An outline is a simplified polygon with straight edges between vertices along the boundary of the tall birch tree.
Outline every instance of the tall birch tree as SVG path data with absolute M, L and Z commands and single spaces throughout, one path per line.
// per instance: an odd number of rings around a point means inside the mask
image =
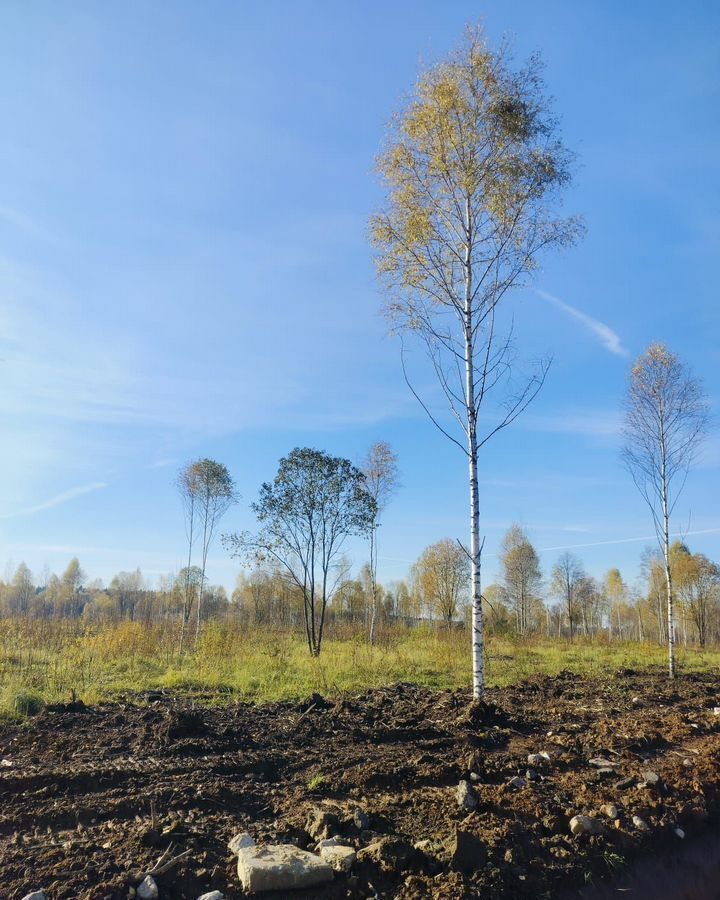
M 180 644 L 182 654 L 189 618 L 193 592 L 197 589 L 195 640 L 196 645 L 200 634 L 203 594 L 209 548 L 216 533 L 218 523 L 227 511 L 239 498 L 234 481 L 226 466 L 208 458 L 201 458 L 186 464 L 179 472 L 176 483 L 184 508 L 188 550 L 187 565 L 184 570 L 185 578 Z M 201 562 L 198 568 L 200 573 L 197 585 L 192 581 L 193 570 L 192 559 L 194 545 L 199 538 Z
M 199 533 L 201 540 L 200 576 L 196 608 L 196 624 L 195 641 L 196 647 L 200 634 L 202 615 L 203 594 L 205 585 L 208 553 L 218 525 L 221 519 L 230 507 L 237 502 L 239 498 L 234 481 L 226 466 L 208 458 L 202 458 L 195 463 L 196 512 L 199 522 Z
M 564 605 L 568 621 L 570 641 L 573 641 L 576 612 L 576 598 L 578 587 L 585 575 L 582 564 L 578 558 L 567 550 L 562 554 L 551 573 L 551 591 Z
M 702 440 L 706 433 L 708 421 L 708 407 L 699 380 L 693 377 L 680 360 L 661 343 L 652 343 L 632 366 L 625 406 L 624 441 L 622 459 L 642 497 L 650 510 L 658 542 L 662 553 L 665 579 L 667 615 L 668 665 L 670 678 L 676 674 L 675 643 L 674 595 L 670 537 L 670 519 Z
M 377 441 L 372 445 L 360 466 L 361 470 L 365 476 L 365 488 L 375 501 L 375 512 L 370 534 L 370 561 L 369 566 L 371 601 L 369 636 L 370 645 L 374 643 L 378 603 L 377 562 L 377 532 L 380 525 L 380 517 L 398 486 L 398 473 L 397 456 L 386 441 Z
M 188 548 L 187 564 L 184 568 L 183 597 L 183 604 L 181 614 L 181 626 L 179 646 L 179 651 L 182 656 L 184 649 L 186 633 L 190 616 L 192 594 L 191 587 L 192 557 L 196 535 L 196 512 L 198 488 L 197 471 L 197 461 L 187 463 L 179 472 L 176 481 L 176 486 L 182 503 L 185 516 L 185 525 Z
M 549 361 L 543 361 L 521 384 L 512 380 L 512 326 L 503 327 L 498 315 L 501 302 L 534 271 L 541 251 L 570 244 L 581 230 L 577 219 L 561 217 L 553 211 L 561 189 L 568 183 L 571 156 L 559 139 L 557 122 L 544 95 L 541 60 L 534 55 L 525 66 L 514 70 L 507 46 L 491 51 L 479 29 L 471 29 L 457 53 L 421 74 L 411 99 L 395 118 L 377 165 L 387 191 L 385 207 L 371 219 L 371 236 L 377 252 L 378 269 L 390 295 L 387 310 L 394 330 L 420 341 L 428 356 L 455 422 L 446 423 L 411 385 L 403 362 L 407 383 L 435 425 L 463 451 L 468 461 L 472 611 L 473 696 L 478 699 L 484 691 L 481 585 L 482 543 L 478 481 L 479 451 L 490 438 L 515 420 L 535 397 L 544 381 Z
M 542 579 L 538 554 L 524 529 L 515 523 L 508 531 L 503 539 L 500 557 L 503 573 L 503 593 L 506 603 L 515 613 L 517 634 L 522 635 L 529 633 L 536 623 Z

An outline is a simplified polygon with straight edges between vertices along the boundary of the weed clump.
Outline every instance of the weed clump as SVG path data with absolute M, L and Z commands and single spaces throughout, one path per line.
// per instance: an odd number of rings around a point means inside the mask
M 11 708 L 14 713 L 19 716 L 26 717 L 34 716 L 41 712 L 45 705 L 41 695 L 27 691 L 19 691 L 11 699 Z
M 309 792 L 315 791 L 322 787 L 326 782 L 325 776 L 320 773 L 317 773 L 308 780 L 307 784 L 307 788 Z

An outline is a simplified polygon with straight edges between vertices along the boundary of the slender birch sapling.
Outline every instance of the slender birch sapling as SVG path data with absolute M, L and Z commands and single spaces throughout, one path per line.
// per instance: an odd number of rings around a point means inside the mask
M 632 365 L 625 405 L 623 462 L 650 511 L 663 560 L 667 614 L 668 668 L 670 678 L 676 675 L 674 601 L 674 594 L 670 539 L 670 519 L 708 426 L 708 406 L 699 380 L 693 377 L 680 360 L 661 343 L 652 343 Z
M 208 458 L 202 458 L 187 464 L 178 474 L 177 485 L 185 511 L 188 542 L 188 556 L 185 576 L 180 648 L 182 654 L 189 619 L 192 599 L 196 586 L 192 578 L 192 554 L 196 538 L 200 538 L 201 561 L 197 583 L 195 645 L 199 638 L 202 616 L 202 603 L 208 553 L 219 522 L 228 509 L 239 499 L 234 482 L 227 468 L 222 464 Z
M 379 519 L 381 515 L 398 486 L 398 475 L 397 456 L 386 441 L 378 441 L 372 445 L 360 467 L 366 479 L 366 488 L 375 501 L 375 514 L 370 533 L 370 561 L 369 566 L 371 601 L 369 636 L 369 643 L 374 644 L 376 626 L 378 601 L 377 564 L 377 533 L 380 523 Z

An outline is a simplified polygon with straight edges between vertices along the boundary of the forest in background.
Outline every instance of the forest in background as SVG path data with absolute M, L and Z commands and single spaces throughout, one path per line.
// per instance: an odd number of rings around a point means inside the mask
M 659 552 L 650 547 L 642 554 L 641 579 L 629 586 L 617 568 L 610 568 L 601 581 L 587 574 L 579 557 L 569 552 L 562 553 L 548 573 L 542 570 L 537 552 L 523 527 L 514 524 L 504 538 L 501 557 L 502 577 L 483 591 L 488 632 L 508 638 L 537 636 L 562 639 L 578 638 L 667 643 L 667 613 L 663 565 Z M 183 614 L 186 585 L 190 584 L 190 617 L 196 614 L 201 576 L 199 566 L 168 575 L 152 586 L 139 569 L 116 574 L 106 586 L 98 579 L 88 581 L 76 557 L 60 575 L 45 571 L 38 578 L 21 562 L 11 577 L 0 583 L 0 614 L 4 619 L 70 621 L 94 630 L 124 622 L 179 625 Z M 378 619 L 383 626 L 464 628 L 468 625 L 468 559 L 456 542 L 448 538 L 427 547 L 411 568 L 407 578 L 378 585 Z M 201 608 L 202 623 L 230 622 L 249 633 L 269 629 L 301 629 L 303 614 L 303 594 L 277 566 L 267 566 L 240 572 L 231 596 L 223 586 L 204 584 Z M 676 637 L 682 645 L 717 646 L 720 642 L 720 566 L 678 540 L 671 546 L 673 578 L 677 590 Z M 368 563 L 352 578 L 348 561 L 328 606 L 328 623 L 353 626 L 355 633 L 368 639 L 372 612 L 373 585 Z

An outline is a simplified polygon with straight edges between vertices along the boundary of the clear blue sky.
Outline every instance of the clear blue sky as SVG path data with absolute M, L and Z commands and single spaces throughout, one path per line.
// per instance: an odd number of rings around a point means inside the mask
M 530 412 L 489 446 L 482 461 L 482 505 L 489 577 L 495 573 L 497 541 L 515 519 L 526 525 L 548 571 L 562 547 L 574 546 L 595 576 L 616 564 L 631 581 L 651 527 L 646 510 L 618 461 L 620 409 L 628 363 L 651 340 L 663 340 L 702 376 L 716 416 L 720 405 L 720 215 L 720 6 L 711 2 L 418 2 L 45 2 L 6 0 L 0 7 L 0 408 L 0 561 L 60 570 L 75 553 L 91 578 L 138 566 L 151 578 L 182 566 L 185 531 L 172 480 L 180 463 L 205 454 L 228 464 L 245 499 L 224 521 L 232 530 L 252 525 L 248 505 L 283 453 L 297 445 L 311 445 L 357 459 L 374 439 L 388 439 L 400 455 L 403 488 L 387 511 L 380 545 L 380 576 L 399 578 L 428 542 L 467 535 L 465 459 L 427 422 L 403 383 L 397 344 L 387 336 L 367 240 L 367 218 L 381 197 L 372 164 L 386 123 L 423 63 L 442 57 L 458 42 L 465 23 L 483 18 L 492 39 L 513 34 L 518 58 L 540 49 L 567 143 L 579 153 L 580 168 L 566 208 L 584 215 L 589 234 L 579 247 L 546 261 L 535 288 L 517 297 L 520 357 L 549 349 L 556 357 L 547 385 Z M 720 559 L 720 442 L 716 431 L 678 506 L 675 528 L 689 531 L 690 547 Z M 238 567 L 217 544 L 211 555 L 209 578 L 231 587 Z

